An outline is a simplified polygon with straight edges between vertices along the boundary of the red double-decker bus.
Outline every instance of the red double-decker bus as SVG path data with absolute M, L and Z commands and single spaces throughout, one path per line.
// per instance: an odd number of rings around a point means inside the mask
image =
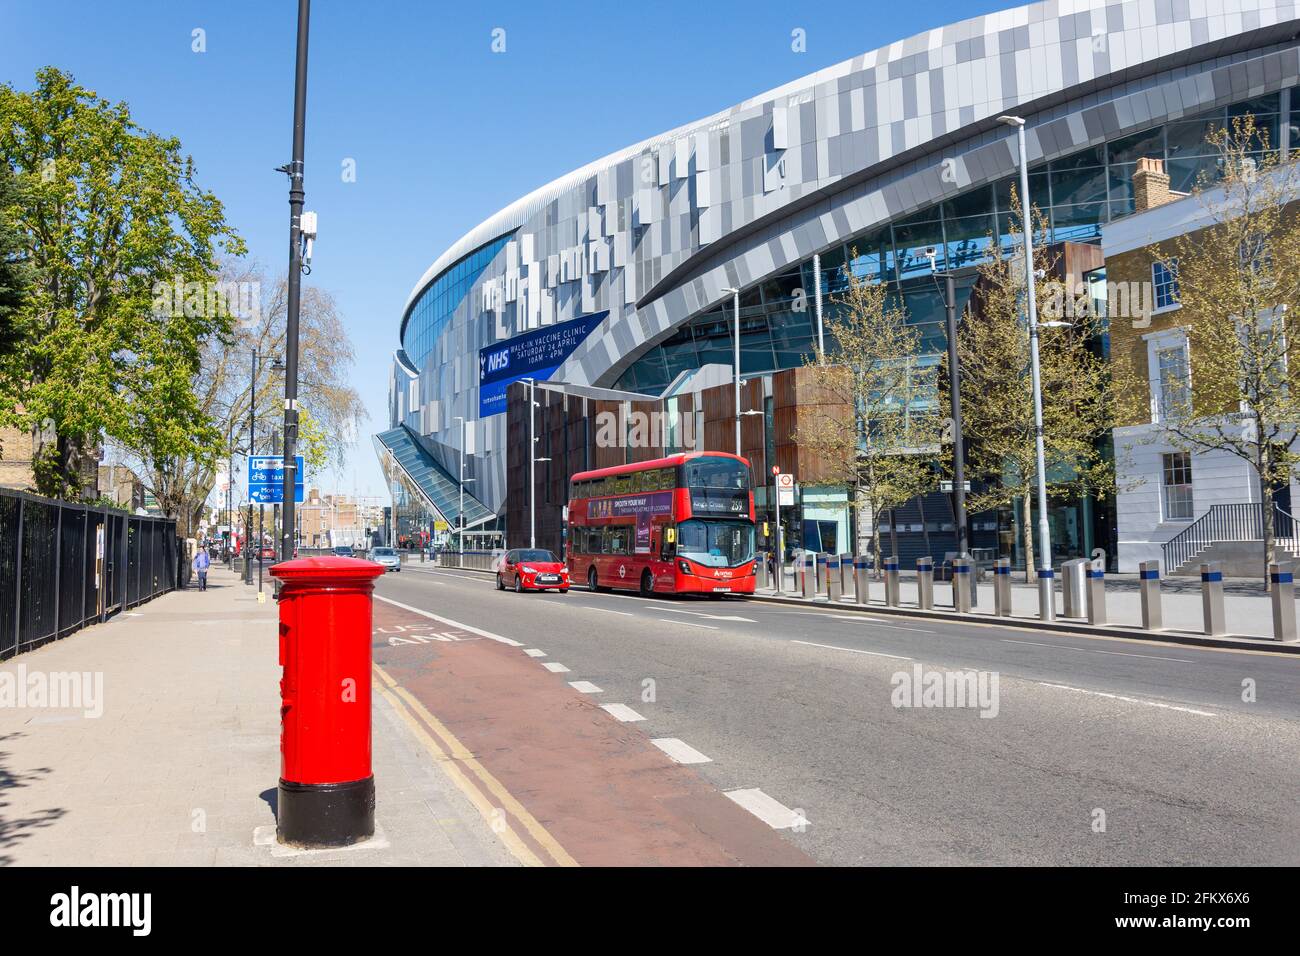
M 572 476 L 566 556 L 572 580 L 585 581 L 595 590 L 615 588 L 662 594 L 695 593 L 721 597 L 727 594 L 752 594 L 755 589 L 754 546 L 754 506 L 748 460 L 721 452 L 681 453 L 656 460 L 579 473 Z

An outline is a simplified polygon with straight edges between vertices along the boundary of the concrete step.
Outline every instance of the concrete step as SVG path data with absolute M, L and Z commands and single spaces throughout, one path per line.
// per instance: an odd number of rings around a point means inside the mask
M 1262 539 L 1250 540 L 1226 541 L 1214 542 L 1192 556 L 1169 574 L 1179 576 L 1199 576 L 1201 564 L 1217 562 L 1226 577 L 1262 577 L 1264 573 L 1264 547 Z M 1297 551 L 1279 547 L 1276 551 L 1279 560 L 1300 563 L 1300 555 Z

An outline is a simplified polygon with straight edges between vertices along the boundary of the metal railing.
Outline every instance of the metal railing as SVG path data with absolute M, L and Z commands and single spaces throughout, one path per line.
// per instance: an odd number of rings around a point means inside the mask
M 435 566 L 447 568 L 455 568 L 488 571 L 495 570 L 497 560 L 504 551 L 499 549 L 494 551 L 443 551 L 431 553 Z M 416 556 L 414 560 L 418 560 L 418 552 L 413 552 Z
M 1262 541 L 1264 536 L 1262 502 L 1211 505 L 1207 512 L 1169 541 L 1161 546 L 1165 573 L 1173 573 L 1202 551 L 1218 541 Z M 1298 528 L 1296 518 L 1274 504 L 1273 509 L 1274 535 L 1276 546 L 1291 551 L 1296 550 Z
M 35 648 L 188 583 L 191 567 L 184 542 L 176 537 L 176 520 L 128 514 L 124 512 L 43 498 L 26 493 L 0 490 L 0 661 Z

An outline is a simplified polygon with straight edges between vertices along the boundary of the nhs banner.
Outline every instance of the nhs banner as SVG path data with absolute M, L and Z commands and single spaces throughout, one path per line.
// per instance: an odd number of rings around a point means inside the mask
M 545 381 L 572 353 L 581 342 L 610 314 L 606 310 L 551 326 L 538 329 L 480 350 L 480 418 L 506 411 L 506 390 L 509 384 L 527 377 Z

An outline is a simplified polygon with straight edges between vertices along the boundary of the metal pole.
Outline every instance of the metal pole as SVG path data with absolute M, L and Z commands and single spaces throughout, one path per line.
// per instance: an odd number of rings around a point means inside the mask
M 299 0 L 298 9 L 292 148 L 292 158 L 289 167 L 290 243 L 287 285 L 287 306 L 285 371 L 283 485 L 283 523 L 280 556 L 282 560 L 292 559 L 296 525 L 295 507 L 298 371 L 302 260 L 300 221 L 305 196 L 303 182 L 310 0 Z
M 780 490 L 777 485 L 778 477 L 775 473 L 773 479 L 774 507 L 776 530 L 776 552 L 773 564 L 775 575 L 775 591 L 780 594 L 783 590 L 783 536 L 781 522 Z
M 226 507 L 225 519 L 227 527 L 226 538 L 226 556 L 229 569 L 233 570 L 233 516 L 232 512 L 233 504 L 232 496 L 233 490 L 233 417 L 228 424 L 228 463 Z
M 261 552 L 264 533 L 263 527 L 264 517 L 264 505 L 259 502 L 258 511 L 258 545 L 257 549 L 258 565 L 258 588 L 259 594 L 263 589 L 263 564 Z
M 960 385 L 960 362 L 957 345 L 957 325 L 955 283 L 954 278 L 950 272 L 945 274 L 946 311 L 950 388 L 950 412 L 953 424 L 954 481 L 953 506 L 957 537 L 958 557 L 969 557 L 969 546 L 964 467 L 964 440 Z
M 455 416 L 455 420 L 460 421 L 461 433 L 460 437 L 459 478 L 459 504 L 458 527 L 457 546 L 463 553 L 464 515 L 464 464 L 465 442 L 465 425 L 463 416 Z
M 814 305 L 818 346 L 818 362 L 824 362 L 825 351 L 824 346 L 824 330 L 822 300 L 820 254 L 814 254 L 813 260 L 814 282 Z
M 1045 460 L 1039 343 L 1032 241 L 1032 222 L 1025 140 L 1024 123 L 1023 118 L 1016 124 L 1019 155 L 1022 208 L 1022 224 L 1025 260 L 1027 306 L 1030 340 L 1032 385 L 1035 417 L 1035 429 L 1038 507 L 1039 507 L 1040 569 L 1050 570 L 1052 566 L 1045 473 Z
M 534 428 L 534 379 L 528 379 L 529 389 L 528 407 L 529 421 L 529 480 L 530 484 L 529 495 L 530 529 L 529 545 L 530 549 L 535 548 L 535 466 L 536 462 Z
M 255 347 L 252 351 L 252 373 L 250 382 L 249 441 L 247 461 L 249 465 L 248 472 L 249 499 L 244 551 L 244 576 L 246 585 L 252 585 L 252 568 L 250 563 L 249 546 L 253 530 L 253 502 L 251 494 L 251 458 L 255 451 L 256 384 L 258 372 L 259 358 L 258 351 Z
M 742 453 L 741 443 L 740 394 L 740 377 L 741 373 L 740 352 L 740 296 L 739 289 L 734 289 L 733 296 L 735 318 L 734 341 L 734 389 L 735 405 L 734 409 L 735 419 L 735 454 L 740 457 Z

